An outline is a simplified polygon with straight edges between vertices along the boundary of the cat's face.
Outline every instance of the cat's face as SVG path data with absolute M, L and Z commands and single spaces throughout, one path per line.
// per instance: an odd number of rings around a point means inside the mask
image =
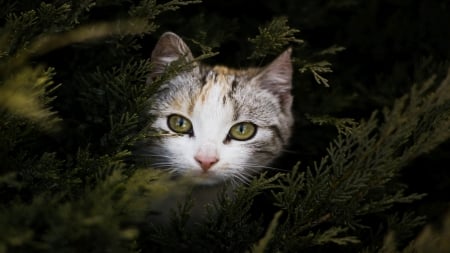
M 290 108 L 292 103 L 291 88 L 292 68 L 289 49 L 264 68 L 235 70 L 220 66 L 210 67 L 195 63 L 194 68 L 182 72 L 163 84 L 153 98 L 150 114 L 156 118 L 151 127 L 164 134 L 155 138 L 148 152 L 154 168 L 166 168 L 175 173 L 183 175 L 190 175 L 197 182 L 203 184 L 213 184 L 227 180 L 236 182 L 248 180 L 251 175 L 267 166 L 274 158 L 278 156 L 290 137 L 290 129 L 293 121 Z M 192 54 L 186 44 L 174 33 L 165 33 L 158 42 L 152 54 L 152 78 L 164 73 L 169 65 L 177 60 L 183 59 L 189 61 L 193 60 Z

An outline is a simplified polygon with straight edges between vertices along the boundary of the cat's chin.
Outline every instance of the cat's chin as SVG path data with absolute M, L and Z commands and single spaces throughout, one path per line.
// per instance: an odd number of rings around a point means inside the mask
M 206 173 L 202 172 L 193 172 L 189 173 L 186 173 L 185 176 L 188 180 L 195 184 L 200 185 L 210 186 L 219 184 L 225 182 L 225 178 L 222 176 L 209 172 Z

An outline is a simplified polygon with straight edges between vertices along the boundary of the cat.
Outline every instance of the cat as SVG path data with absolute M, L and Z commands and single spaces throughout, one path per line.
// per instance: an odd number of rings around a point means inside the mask
M 283 149 L 288 144 L 294 119 L 291 110 L 293 98 L 291 94 L 292 84 L 292 72 L 291 49 L 287 49 L 268 65 L 260 68 L 234 69 L 222 66 L 211 66 L 195 61 L 191 51 L 184 41 L 177 35 L 171 32 L 166 32 L 160 37 L 151 54 L 151 69 L 147 84 L 152 85 L 159 85 L 155 94 L 150 98 L 151 106 L 148 111 L 152 119 L 150 128 L 157 133 L 143 149 L 142 155 L 150 160 L 150 168 L 167 169 L 173 176 L 174 180 L 181 178 L 189 180 L 187 185 L 186 180 L 170 181 L 164 187 L 169 191 L 151 202 L 153 213 L 157 215 L 151 222 L 158 224 L 167 224 L 170 218 L 168 210 L 173 210 L 190 195 L 191 203 L 189 226 L 206 216 L 206 206 L 216 200 L 220 192 L 231 196 L 234 188 L 250 181 L 253 175 L 268 167 L 273 160 L 281 154 Z
M 159 39 L 151 54 L 151 71 L 148 81 L 150 86 L 156 78 L 163 76 L 170 66 L 180 62 L 191 63 L 191 68 L 186 68 L 159 86 L 158 90 L 151 99 L 152 105 L 149 112 L 154 120 L 150 127 L 163 134 L 154 139 L 147 152 L 154 168 L 165 168 L 175 175 L 189 177 L 197 185 L 215 185 L 225 182 L 236 184 L 248 182 L 252 176 L 267 167 L 282 151 L 289 141 L 293 119 L 291 108 L 293 97 L 291 93 L 292 85 L 292 72 L 291 49 L 287 49 L 268 65 L 261 68 L 234 69 L 223 66 L 209 66 L 195 61 L 191 51 L 184 41 L 177 35 L 171 32 L 166 32 Z

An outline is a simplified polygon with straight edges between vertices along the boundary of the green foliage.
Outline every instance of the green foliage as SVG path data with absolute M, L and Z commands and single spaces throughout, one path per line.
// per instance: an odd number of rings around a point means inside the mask
M 312 73 L 315 81 L 319 84 L 321 84 L 325 86 L 325 87 L 329 87 L 328 80 L 324 77 L 319 74 L 322 73 L 328 73 L 332 72 L 330 65 L 332 64 L 326 61 L 322 61 L 320 62 L 313 63 L 307 64 L 305 64 L 299 71 L 303 73 L 308 70 Z
M 264 26 L 259 28 L 259 34 L 254 38 L 249 38 L 249 42 L 253 43 L 255 48 L 252 54 L 248 59 L 257 58 L 262 58 L 268 55 L 272 55 L 274 52 L 278 52 L 284 49 L 291 43 L 300 44 L 304 42 L 299 39 L 295 38 L 295 34 L 300 31 L 297 29 L 291 28 L 287 25 L 288 21 L 287 17 L 277 17 L 279 18 L 274 18 L 271 22 Z
M 41 124 L 41 126 L 53 127 L 58 120 L 54 112 L 53 112 L 48 108 L 48 104 L 54 99 L 49 95 L 55 87 L 49 88 L 53 86 L 52 77 L 54 74 L 53 69 L 44 70 L 41 68 L 24 67 L 15 73 L 9 74 L 6 78 L 1 80 L 0 95 L 0 105 L 3 110 L 5 110 L 14 115 L 20 116 L 34 122 Z
M 312 123 L 320 125 L 331 125 L 335 126 L 337 130 L 339 135 L 346 135 L 351 133 L 351 132 L 358 124 L 354 119 L 350 118 L 338 118 L 332 117 L 328 115 L 318 116 L 313 116 L 306 114 L 308 115 L 305 115 Z
M 448 4 L 420 3 L 421 12 L 414 12 L 413 3 L 386 3 L 382 1 L 306 1 L 301 5 L 294 1 L 276 1 L 256 2 L 262 10 L 260 15 L 237 1 L 225 2 L 130 0 L 36 1 L 3 1 L 0 18 L 0 252 L 323 252 L 448 252 L 448 217 L 444 219 L 441 230 L 422 225 L 429 221 L 426 215 L 444 215 L 426 205 L 429 199 L 448 205 L 448 199 L 434 193 L 433 188 L 446 193 L 445 174 L 438 174 L 434 165 L 414 163 L 424 157 L 439 158 L 434 152 L 449 160 L 445 146 L 450 137 L 450 74 L 448 70 L 448 39 L 435 24 L 446 23 Z M 151 64 L 148 57 L 158 33 L 174 29 L 194 48 L 196 60 L 220 61 L 241 67 L 248 60 L 261 63 L 274 57 L 289 46 L 293 47 L 295 74 L 294 92 L 297 121 L 291 148 L 294 154 L 276 164 L 279 169 L 263 173 L 248 184 L 233 190 L 223 190 L 199 217 L 195 212 L 195 200 L 189 198 L 174 205 L 176 209 L 166 211 L 170 222 L 154 224 L 155 211 L 164 202 L 190 191 L 189 183 L 171 180 L 166 173 L 148 168 L 133 159 L 133 146 L 158 133 L 147 130 L 149 120 L 146 111 L 153 101 L 147 100 L 164 80 L 193 65 L 184 63 L 176 64 L 150 87 L 146 82 Z M 434 173 L 443 179 L 435 186 L 415 187 L 403 176 L 413 169 L 421 171 L 421 180 Z M 391 24 L 411 14 L 416 13 L 422 26 L 408 25 L 404 34 Z M 388 57 L 390 53 L 402 52 L 401 41 L 411 57 L 403 62 Z M 380 15 L 387 9 L 388 30 L 379 32 Z M 360 58 L 348 58 L 347 51 L 356 49 L 366 54 Z M 422 53 L 413 50 L 417 39 L 407 34 L 418 34 Z M 302 40 L 296 37 L 300 30 L 294 27 L 302 27 Z M 377 54 L 389 59 L 381 64 Z M 410 29 L 419 29 L 422 33 L 411 33 Z M 222 13 L 233 13 L 232 18 Z
M 248 59 L 262 59 L 268 56 L 272 56 L 285 49 L 289 46 L 303 46 L 304 41 L 295 37 L 296 34 L 301 32 L 297 29 L 289 27 L 287 17 L 276 17 L 267 24 L 259 27 L 259 34 L 254 38 L 249 38 L 249 42 L 254 45 L 254 49 Z M 324 73 L 332 73 L 331 64 L 328 60 L 322 60 L 317 62 L 313 62 L 317 57 L 311 55 L 311 59 L 299 61 L 302 66 L 299 70 L 302 74 L 307 71 L 312 74 L 316 83 L 324 85 L 325 87 L 329 87 L 328 79 L 321 75 Z M 322 57 L 325 55 L 333 55 L 345 49 L 339 46 L 334 45 L 315 54 Z
M 299 172 L 299 164 L 291 173 L 281 176 L 278 190 L 274 192 L 275 204 L 287 213 L 286 222 L 279 225 L 280 231 L 273 243 L 277 246 L 276 251 L 290 252 L 306 243 L 314 245 L 329 243 L 345 244 L 359 242 L 355 237 L 346 235 L 336 237 L 341 233 L 348 232 L 347 228 L 335 227 L 341 224 L 353 229 L 366 227 L 360 221 L 359 216 L 388 211 L 395 203 L 408 203 L 423 198 L 424 194 L 404 194 L 405 186 L 394 181 L 399 176 L 399 170 L 416 157 L 434 148 L 443 141 L 450 137 L 450 112 L 447 107 L 450 100 L 450 73 L 435 90 L 430 91 L 430 87 L 436 83 L 431 79 L 421 86 L 413 86 L 410 94 L 396 100 L 392 109 L 384 108 L 383 113 L 384 122 L 380 124 L 376 112 L 366 121 L 362 121 L 348 133 L 338 136 L 327 149 L 327 155 L 304 172 Z M 324 231 L 307 232 L 319 226 L 323 228 L 324 224 L 333 224 Z M 416 221 L 409 224 L 421 225 Z M 285 241 L 280 238 L 290 238 Z
M 161 195 L 157 185 L 151 183 L 160 177 L 157 172 L 149 170 L 141 171 L 130 177 L 123 176 L 119 170 L 114 170 L 111 174 L 95 187 L 87 191 L 81 198 L 71 199 L 71 201 L 63 201 L 64 196 L 60 193 L 39 195 L 30 203 L 12 202 L 12 208 L 1 210 L 0 223 L 3 229 L 0 238 L 0 248 L 4 252 L 10 252 L 6 249 L 16 252 L 102 252 L 106 250 L 113 252 L 128 252 L 133 251 L 133 242 L 140 232 L 129 222 L 143 219 L 148 211 L 149 205 L 154 197 L 155 192 Z M 125 166 L 122 162 L 111 163 L 110 159 L 101 159 L 109 161 L 108 168 Z
M 431 252 L 447 252 L 450 246 L 448 239 L 450 235 L 450 226 L 449 215 L 447 214 L 444 218 L 442 222 L 437 226 L 429 225 L 424 228 L 407 246 L 400 250 L 396 242 L 398 235 L 393 231 L 386 235 L 382 248 L 378 251 L 384 253 L 393 252 L 391 253 L 398 252 L 409 253 L 416 252 L 420 253 Z
M 261 253 L 265 251 L 269 242 L 272 239 L 279 221 L 280 216 L 282 215 L 282 211 L 278 211 L 274 216 L 269 226 L 268 227 L 266 232 L 263 238 L 261 238 L 258 242 L 254 244 L 251 250 L 252 253 Z

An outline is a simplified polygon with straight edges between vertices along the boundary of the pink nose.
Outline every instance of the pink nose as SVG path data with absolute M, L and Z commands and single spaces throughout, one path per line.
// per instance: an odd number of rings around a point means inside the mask
M 215 155 L 211 156 L 204 155 L 200 154 L 198 154 L 193 158 L 199 163 L 201 167 L 205 172 L 210 169 L 213 165 L 219 161 L 219 160 Z

